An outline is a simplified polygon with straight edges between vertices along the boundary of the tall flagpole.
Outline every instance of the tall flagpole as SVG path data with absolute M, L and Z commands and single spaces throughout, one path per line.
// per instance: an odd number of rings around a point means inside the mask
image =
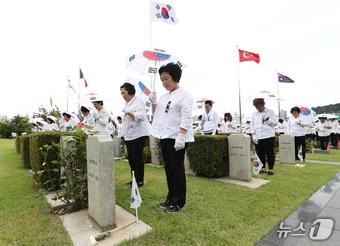
M 241 101 L 241 87 L 240 80 L 239 63 L 240 63 L 239 60 L 239 48 L 240 47 L 236 46 L 237 50 L 237 55 L 238 59 L 237 66 L 237 74 L 238 86 L 239 102 L 239 118 L 240 128 L 240 132 L 242 132 L 242 118 Z
M 79 113 L 80 109 L 80 82 L 81 84 L 80 79 L 81 81 L 80 76 L 80 68 L 81 70 L 80 65 L 78 65 L 79 67 L 79 73 L 78 88 L 78 99 L 77 110 L 78 108 L 77 115 Z
M 68 113 L 69 111 L 69 85 L 68 83 L 67 88 L 67 106 L 66 109 Z M 68 75 L 67 78 L 69 84 L 69 81 Z
M 279 86 L 279 81 L 277 81 L 277 95 L 278 99 L 277 97 L 278 103 L 278 118 L 281 118 L 280 111 L 280 102 L 281 98 L 280 100 Z M 278 75 L 278 72 L 277 73 Z

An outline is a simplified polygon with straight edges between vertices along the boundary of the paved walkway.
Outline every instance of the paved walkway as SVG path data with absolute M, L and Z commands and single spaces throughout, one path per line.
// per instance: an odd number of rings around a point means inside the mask
M 259 246 L 275 246 L 311 246 L 315 245 L 330 246 L 340 246 L 340 171 L 335 176 L 316 192 L 297 209 L 283 221 L 276 226 L 255 245 Z

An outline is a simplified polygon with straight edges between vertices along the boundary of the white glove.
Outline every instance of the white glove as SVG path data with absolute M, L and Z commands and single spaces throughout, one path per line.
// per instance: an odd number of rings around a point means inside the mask
M 153 91 L 149 97 L 150 101 L 151 101 L 152 105 L 156 105 L 157 103 L 157 95 L 155 91 L 154 92 Z
M 177 137 L 176 138 L 174 147 L 176 151 L 180 150 L 184 148 L 185 148 L 185 134 L 183 133 L 179 133 Z
M 254 144 L 258 144 L 258 140 L 255 134 L 254 135 L 253 133 L 252 138 Z

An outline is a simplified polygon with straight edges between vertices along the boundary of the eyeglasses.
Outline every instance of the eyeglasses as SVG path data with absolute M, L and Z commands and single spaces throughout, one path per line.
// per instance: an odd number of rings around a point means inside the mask
M 170 100 L 167 104 L 166 108 L 165 109 L 165 113 L 168 113 L 170 106 L 171 102 Z

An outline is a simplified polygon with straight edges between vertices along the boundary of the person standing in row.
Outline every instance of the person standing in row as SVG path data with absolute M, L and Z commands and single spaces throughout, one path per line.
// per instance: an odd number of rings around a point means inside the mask
M 273 110 L 269 109 L 265 107 L 265 103 L 263 98 L 256 98 L 253 100 L 253 104 L 257 110 L 253 113 L 251 121 L 252 137 L 255 144 L 256 152 L 258 156 L 263 164 L 263 168 L 260 173 L 266 173 L 266 171 L 269 176 L 274 174 L 273 170 L 275 162 L 275 154 L 274 150 L 275 146 L 275 127 L 278 121 Z M 268 163 L 269 168 L 267 172 L 266 168 L 266 160 Z
M 182 71 L 179 65 L 173 63 L 169 63 L 159 69 L 159 73 L 163 86 L 168 92 L 159 98 L 158 104 L 156 94 L 152 95 L 151 99 L 154 116 L 152 126 L 152 134 L 160 143 L 162 156 L 167 180 L 168 192 L 165 201 L 159 204 L 159 207 L 169 212 L 177 212 L 184 207 L 186 200 L 186 181 L 184 163 L 185 151 L 188 142 L 194 142 L 192 122 L 193 122 L 192 112 L 194 101 L 191 95 L 185 90 L 179 87 L 179 82 L 181 77 Z
M 121 134 L 124 138 L 127 149 L 128 159 L 132 176 L 132 171 L 134 171 L 137 184 L 140 187 L 144 185 L 144 164 L 143 151 L 146 139 L 150 134 L 150 124 L 147 119 L 146 112 L 145 104 L 142 99 L 135 96 L 136 91 L 134 85 L 128 83 L 124 83 L 120 88 L 121 94 L 126 103 L 122 111 L 125 114 L 122 123 L 122 130 Z M 133 181 L 131 181 L 126 184 L 131 185 Z
M 317 118 L 319 119 L 319 120 L 316 124 L 315 128 L 317 132 L 319 138 L 320 144 L 320 149 L 322 150 L 326 150 L 329 143 L 330 129 L 331 131 L 332 126 L 326 121 L 327 117 L 321 116 Z
M 229 133 L 236 132 L 237 130 L 236 124 L 233 121 L 232 115 L 228 112 L 224 114 L 224 118 L 222 122 L 221 123 L 221 132 L 224 133 Z
M 91 97 L 91 102 L 92 102 L 95 109 L 93 113 L 94 120 L 93 131 L 95 135 L 109 135 L 109 133 L 107 127 L 107 123 L 108 125 L 110 115 L 109 114 L 104 107 L 104 105 L 103 98 L 98 95 L 95 95 Z
M 202 117 L 201 126 L 202 126 L 202 130 L 205 135 L 215 135 L 217 130 L 218 124 L 218 116 L 217 112 L 212 110 L 213 106 L 213 102 L 210 100 L 206 100 L 205 103 L 205 111 Z
M 292 136 L 294 136 L 295 148 L 295 160 L 299 161 L 300 160 L 299 155 L 299 151 L 301 147 L 302 152 L 302 156 L 303 160 L 301 161 L 305 161 L 306 148 L 305 127 L 309 127 L 310 125 L 309 123 L 304 121 L 300 114 L 300 112 L 301 112 L 299 107 L 296 106 L 292 108 L 291 109 L 292 118 L 289 119 L 288 124 L 288 134 Z

